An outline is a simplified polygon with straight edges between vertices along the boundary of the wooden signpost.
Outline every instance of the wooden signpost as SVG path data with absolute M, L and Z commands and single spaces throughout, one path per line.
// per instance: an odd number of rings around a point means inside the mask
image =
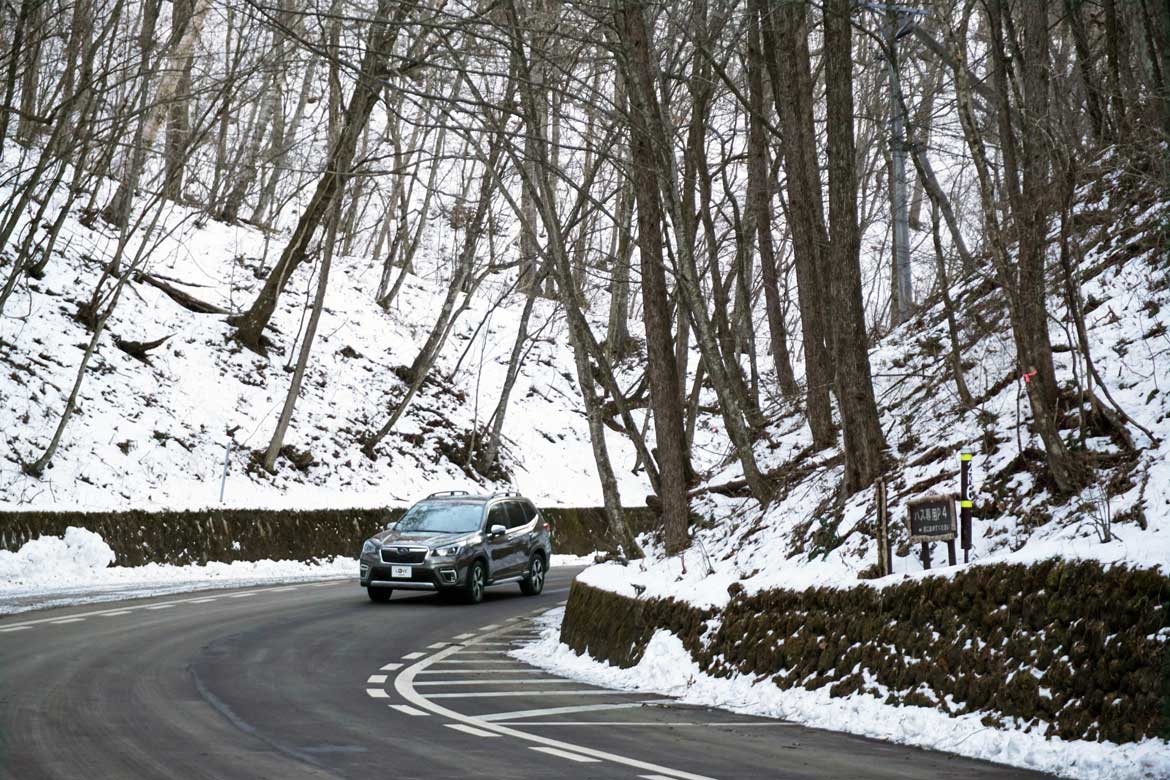
M 943 495 L 931 495 L 909 501 L 907 521 L 910 544 L 921 543 L 921 553 L 924 568 L 930 569 L 930 543 L 937 541 L 946 541 L 948 546 L 949 565 L 957 564 L 955 542 L 958 532 L 955 508 L 956 499 L 951 493 Z

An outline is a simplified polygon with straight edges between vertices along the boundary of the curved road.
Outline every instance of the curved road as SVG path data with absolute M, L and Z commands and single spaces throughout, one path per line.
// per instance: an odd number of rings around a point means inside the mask
M 390 604 L 372 604 L 352 581 L 222 591 L 32 612 L 0 619 L 0 778 L 282 778 L 543 778 L 722 780 L 766 778 L 1021 778 L 1041 775 L 782 722 L 678 705 L 658 697 L 614 692 L 556 678 L 507 658 L 506 649 L 532 633 L 530 617 L 565 600 L 573 570 L 553 571 L 541 597 L 522 597 L 514 586 L 493 589 L 478 607 L 448 603 L 433 596 L 396 593 Z

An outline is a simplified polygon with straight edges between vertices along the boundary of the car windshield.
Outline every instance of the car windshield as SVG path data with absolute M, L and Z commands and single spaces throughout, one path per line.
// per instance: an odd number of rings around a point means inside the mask
M 443 501 L 417 504 L 406 513 L 396 526 L 396 530 L 410 532 L 464 533 L 480 530 L 483 503 Z

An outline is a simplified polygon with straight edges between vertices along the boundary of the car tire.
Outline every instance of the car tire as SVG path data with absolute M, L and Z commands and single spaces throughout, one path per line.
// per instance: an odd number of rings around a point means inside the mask
M 539 595 L 542 591 L 547 573 L 547 569 L 543 556 L 538 554 L 533 556 L 530 562 L 526 576 L 520 583 L 520 589 L 524 595 L 533 596 Z
M 463 592 L 463 597 L 466 602 L 472 604 L 478 604 L 483 600 L 487 579 L 486 568 L 482 561 L 477 560 L 472 564 L 467 573 L 467 580 Z
M 370 600 L 379 603 L 384 603 L 389 601 L 392 595 L 392 589 L 383 587 L 373 586 L 367 586 L 367 592 Z

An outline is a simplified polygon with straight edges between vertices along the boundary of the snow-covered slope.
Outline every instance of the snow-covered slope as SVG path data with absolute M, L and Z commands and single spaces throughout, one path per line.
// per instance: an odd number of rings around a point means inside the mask
M 1071 446 L 1082 451 L 1091 478 L 1076 496 L 1054 496 L 1047 484 L 1043 448 L 1028 426 L 1029 413 L 1001 294 L 989 277 L 969 276 L 950 291 L 957 306 L 966 380 L 976 403 L 968 409 L 961 408 L 950 371 L 947 326 L 936 294 L 934 306 L 878 342 L 870 354 L 876 394 L 891 458 L 889 503 L 896 575 L 879 584 L 924 574 L 917 550 L 905 542 L 906 501 L 931 492 L 959 492 L 959 452 L 973 453 L 975 513 L 972 562 L 1023 562 L 1051 557 L 1088 558 L 1170 570 L 1170 194 L 1146 181 L 1134 183 L 1106 158 L 1097 176 L 1079 192 L 1073 246 L 1079 254 L 1080 288 L 1093 360 L 1109 394 L 1095 387 L 1097 398 L 1112 411 L 1109 395 L 1134 422 L 1126 425 L 1130 443 L 1090 423 L 1082 446 L 1075 405 L 1086 370 L 1065 305 L 1054 243 L 1050 301 L 1050 330 L 1067 412 L 1059 427 Z M 706 606 L 726 603 L 730 584 L 740 581 L 749 593 L 775 587 L 848 586 L 874 573 L 877 561 L 875 492 L 867 489 L 847 499 L 838 522 L 833 514 L 842 472 L 839 449 L 810 453 L 811 438 L 797 409 L 782 409 L 766 440 L 757 446 L 762 466 L 776 478 L 781 497 L 764 511 L 751 499 L 711 493 L 694 502 L 705 522 L 692 533 L 697 543 L 680 558 L 653 554 L 640 564 L 597 566 L 581 575 L 584 582 L 634 596 L 636 583 L 647 596 L 670 596 Z M 716 486 L 742 476 L 733 463 L 707 481 Z M 945 547 L 935 544 L 932 574 L 947 573 Z M 1111 520 L 1110 542 L 1103 541 L 1102 518 Z
M 50 468 L 39 481 L 22 473 L 21 463 L 33 461 L 48 443 L 71 388 L 89 333 L 73 315 L 88 298 L 117 235 L 100 221 L 88 228 L 71 214 L 43 277 L 14 294 L 0 320 L 0 426 L 6 444 L 0 452 L 0 507 L 68 508 L 193 507 L 218 505 L 226 452 L 227 475 L 222 502 L 228 506 L 348 507 L 405 504 L 432 490 L 493 487 L 466 470 L 463 439 L 490 416 L 502 385 L 523 302 L 504 279 L 488 279 L 460 319 L 437 364 L 436 381 L 428 380 L 373 462 L 360 452 L 360 437 L 384 424 L 390 405 L 407 387 L 394 369 L 409 365 L 429 332 L 446 287 L 453 250 L 449 228 L 430 226 L 415 268 L 388 312 L 373 301 L 381 264 L 364 257 L 335 257 L 325 309 L 286 445 L 312 456 L 312 464 L 300 470 L 283 458 L 273 476 L 251 464 L 252 452 L 266 448 L 286 393 L 313 281 L 308 266 L 295 273 L 271 323 L 274 348 L 266 358 L 240 347 L 222 315 L 193 313 L 150 284 L 134 283 L 123 295 L 84 380 L 79 405 Z M 546 505 L 600 505 L 600 490 L 562 317 L 550 301 L 540 299 L 528 327 L 536 336 L 516 385 L 506 419 L 503 457 L 516 488 Z M 157 242 L 143 270 L 207 302 L 235 312 L 248 305 L 288 237 L 210 221 L 197 212 L 173 206 L 147 240 Z M 608 442 L 626 502 L 642 503 L 647 491 L 641 476 L 632 474 L 633 450 L 619 435 L 610 434 Z M 169 336 L 144 362 L 119 349 L 114 340 L 147 341 Z

